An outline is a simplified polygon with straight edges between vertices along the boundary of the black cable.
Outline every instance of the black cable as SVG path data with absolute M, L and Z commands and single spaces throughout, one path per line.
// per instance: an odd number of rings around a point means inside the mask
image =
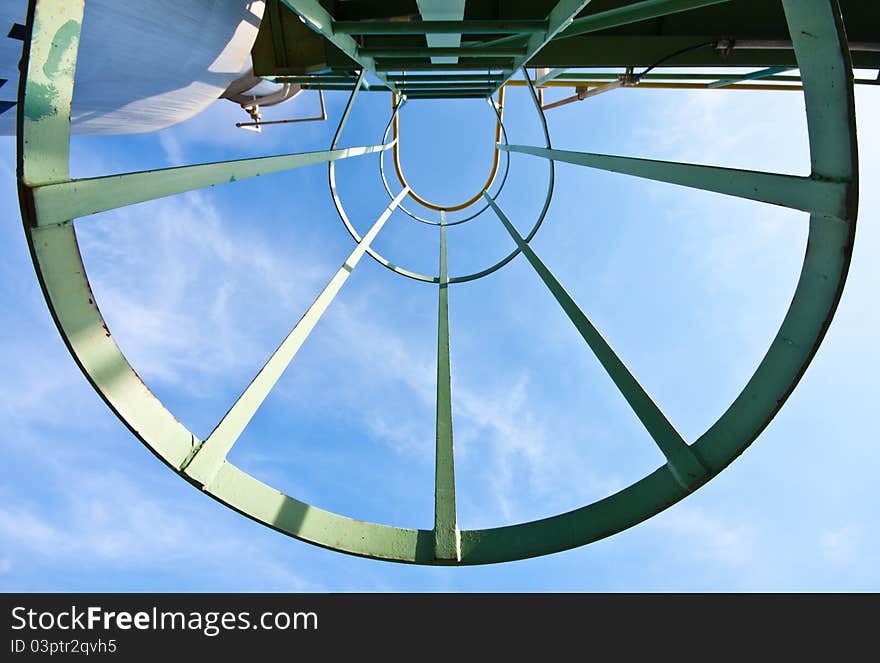
M 648 67 L 639 74 L 635 75 L 636 80 L 638 80 L 645 75 L 658 66 L 682 54 L 709 46 L 717 46 L 718 42 L 717 40 L 700 43 L 674 52 L 662 58 Z

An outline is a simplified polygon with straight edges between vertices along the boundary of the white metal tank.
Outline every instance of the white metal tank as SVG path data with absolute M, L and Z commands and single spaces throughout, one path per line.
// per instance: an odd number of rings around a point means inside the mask
M 103 134 L 142 133 L 162 129 L 194 116 L 222 95 L 233 82 L 240 78 L 247 83 L 251 65 L 250 54 L 264 10 L 264 0 L 86 0 L 72 108 L 73 132 Z M 28 0 L 0 0 L 0 80 L 7 81 L 0 86 L 0 134 L 15 134 L 15 102 L 17 93 L 23 29 Z M 259 93 L 276 93 L 273 83 L 262 82 Z M 297 90 L 288 90 L 289 97 Z

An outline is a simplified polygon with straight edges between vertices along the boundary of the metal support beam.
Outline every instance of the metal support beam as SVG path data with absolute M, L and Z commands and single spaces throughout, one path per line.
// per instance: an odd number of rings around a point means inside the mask
M 49 225 L 137 203 L 207 187 L 330 161 L 389 150 L 393 145 L 374 145 L 246 159 L 236 161 L 218 162 L 67 181 L 40 186 L 33 189 L 34 204 L 41 225 Z
M 334 34 L 332 17 L 317 0 L 281 0 L 284 4 L 304 20 L 307 26 L 325 38 L 368 71 L 375 75 L 393 90 L 395 90 L 393 83 L 389 82 L 381 71 L 377 69 L 375 61 L 372 57 L 362 55 L 359 51 L 359 47 L 356 41 L 350 36 L 346 34 Z
M 417 5 L 423 20 L 461 22 L 464 17 L 466 0 L 417 0 Z M 461 32 L 445 32 L 439 33 L 426 33 L 425 38 L 430 48 L 453 48 L 461 46 Z M 451 56 L 444 56 L 440 53 L 436 53 L 431 59 L 431 63 L 435 65 L 442 64 L 453 64 L 459 62 L 455 54 Z
M 461 557 L 460 548 L 460 534 L 457 524 L 455 492 L 451 388 L 450 352 L 448 312 L 448 284 L 446 230 L 446 213 L 441 210 L 438 321 L 436 429 L 434 550 L 436 560 L 459 561 Z
M 179 469 L 203 486 L 208 486 L 226 460 L 228 453 L 282 375 L 364 254 L 369 246 L 408 191 L 405 187 L 379 217 L 317 298 L 206 440 L 195 448 Z
M 646 392 L 556 278 L 525 241 L 489 194 L 484 192 L 484 197 L 491 206 L 509 234 L 576 328 L 647 430 L 667 460 L 671 473 L 683 488 L 690 489 L 706 475 L 706 470 L 681 436 Z
M 543 32 L 547 29 L 546 21 L 525 20 L 519 21 L 493 20 L 432 20 L 386 21 L 338 21 L 333 23 L 333 31 L 337 34 L 359 34 L 363 35 L 376 34 L 391 35 L 406 34 L 514 34 Z
M 830 179 L 734 169 L 720 167 L 551 149 L 528 146 L 498 144 L 499 149 L 537 156 L 558 161 L 645 178 L 782 206 L 809 212 L 845 218 L 846 212 L 847 184 Z
M 400 84 L 431 82 L 466 82 L 470 81 L 489 82 L 497 80 L 501 78 L 501 74 L 438 74 L 416 74 L 406 73 L 389 75 L 389 78 Z
M 746 81 L 763 79 L 792 70 L 788 67 L 771 67 L 762 70 L 732 78 L 721 79 L 708 84 L 709 89 L 720 88 Z
M 505 76 L 502 81 L 495 89 L 493 93 L 505 82 L 510 79 L 519 68 L 525 66 L 531 58 L 564 29 L 570 25 L 576 16 L 591 0 L 559 0 L 547 17 L 547 31 L 530 35 L 525 50 L 525 55 L 516 58 L 512 66 L 504 72 Z
M 547 73 L 537 78 L 534 84 L 536 88 L 537 87 L 541 87 L 546 83 L 556 78 L 566 72 L 568 68 L 556 68 L 551 70 Z
M 464 47 L 417 47 L 366 47 L 359 49 L 362 54 L 375 58 L 413 58 L 430 57 L 433 61 L 438 58 L 448 57 L 495 58 L 517 57 L 525 54 L 525 49 L 521 47 L 494 47 L 488 48 Z
M 567 38 L 657 18 L 672 14 L 726 2 L 730 0 L 647 0 L 598 13 L 575 20 L 557 38 Z

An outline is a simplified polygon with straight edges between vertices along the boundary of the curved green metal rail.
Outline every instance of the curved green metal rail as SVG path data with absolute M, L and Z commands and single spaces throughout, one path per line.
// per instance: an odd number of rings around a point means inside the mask
M 334 160 L 388 150 L 389 144 L 336 149 L 356 93 L 351 97 L 330 150 L 78 180 L 68 177 L 70 112 L 83 0 L 31 0 L 18 115 L 18 180 L 25 231 L 44 295 L 63 339 L 88 380 L 131 431 L 167 465 L 211 496 L 243 514 L 291 536 L 338 551 L 380 559 L 423 564 L 482 564 L 532 557 L 583 545 L 630 527 L 677 502 L 731 463 L 763 430 L 798 383 L 823 338 L 838 303 L 848 269 L 854 237 L 857 202 L 857 156 L 851 67 L 839 11 L 834 0 L 782 0 L 804 85 L 812 168 L 811 176 L 805 177 L 553 150 L 547 133 L 547 147 L 499 146 L 549 160 L 556 160 L 765 202 L 810 212 L 806 257 L 793 300 L 777 334 L 752 378 L 720 419 L 692 444 L 687 444 L 528 244 L 538 227 L 524 238 L 514 229 L 492 196 L 482 194 L 518 247 L 505 263 L 522 252 L 563 308 L 666 458 L 666 463 L 629 487 L 587 506 L 546 519 L 485 530 L 460 531 L 456 520 L 448 324 L 448 285 L 481 276 L 449 278 L 446 269 L 446 218 L 442 214 L 440 267 L 438 277 L 415 275 L 392 265 L 372 251 L 370 244 L 409 191 L 404 187 L 361 238 L 346 219 L 335 189 Z M 322 162 L 329 163 L 334 202 L 356 243 L 355 249 L 207 439 L 203 441 L 178 422 L 140 380 L 109 333 L 91 291 L 77 246 L 74 219 L 93 213 L 198 188 Z M 438 347 L 435 524 L 433 530 L 406 529 L 359 521 L 310 506 L 276 490 L 230 464 L 227 453 L 365 252 L 400 274 L 438 284 Z M 563 29 L 556 12 L 541 38 Z

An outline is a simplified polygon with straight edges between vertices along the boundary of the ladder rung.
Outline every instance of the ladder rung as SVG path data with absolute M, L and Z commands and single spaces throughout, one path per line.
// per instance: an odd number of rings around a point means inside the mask
M 547 21 L 480 21 L 337 21 L 332 24 L 333 32 L 337 34 L 425 34 L 429 33 L 464 34 L 512 34 L 545 32 L 547 28 Z

